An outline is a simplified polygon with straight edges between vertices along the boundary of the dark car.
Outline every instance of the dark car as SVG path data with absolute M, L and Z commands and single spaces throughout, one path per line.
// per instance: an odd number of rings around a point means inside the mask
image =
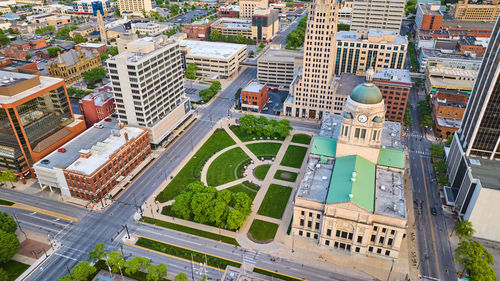
M 432 207 L 430 210 L 431 214 L 435 216 L 436 214 L 437 216 L 437 212 L 436 208 Z

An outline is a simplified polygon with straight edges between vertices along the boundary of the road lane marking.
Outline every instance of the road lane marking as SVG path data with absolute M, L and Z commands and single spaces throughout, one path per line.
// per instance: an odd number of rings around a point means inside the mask
M 77 261 L 77 259 L 64 255 L 60 254 L 56 252 L 55 254 L 54 252 L 54 255 L 61 256 L 62 257 L 76 261 Z
M 254 269 L 256 268 L 261 270 L 276 274 L 285 276 L 296 279 L 306 281 L 306 279 L 300 278 L 294 276 L 288 275 L 287 274 L 274 271 L 273 271 L 266 269 L 258 267 L 254 267 Z
M 438 275 L 438 279 L 441 279 L 440 276 L 439 260 L 438 259 L 437 249 L 435 239 L 434 231 L 432 221 L 432 216 L 430 212 L 430 206 L 429 202 L 428 193 L 425 175 L 423 162 L 422 157 L 420 157 L 420 161 L 422 170 L 424 187 L 426 199 L 427 209 L 430 224 L 431 234 L 433 244 L 433 248 L 436 261 L 437 271 Z
M 172 239 L 180 240 L 181 241 L 185 241 L 185 239 L 183 238 L 179 238 L 177 237 L 164 234 L 160 234 L 157 232 L 152 231 L 144 228 L 139 228 L 136 230 L 141 231 L 148 232 L 153 234 L 163 236 Z M 204 244 L 193 242 L 190 243 L 200 246 Z M 191 235 L 192 236 L 198 238 L 198 237 Z M 136 235 L 138 235 L 137 233 Z
M 200 263 L 189 260 L 175 256 L 158 251 L 147 248 L 140 246 L 132 244 L 126 243 L 123 244 L 140 249 L 158 254 L 169 257 L 186 262 L 190 263 L 194 265 L 200 265 L 198 264 Z M 206 267 L 223 272 L 226 271 L 221 269 L 207 265 L 206 266 Z M 161 242 L 164 243 L 166 242 Z
M 4 207 L 22 209 L 39 213 L 58 218 L 69 221 L 78 222 L 80 221 L 78 220 L 80 219 L 69 216 L 55 212 L 39 208 L 29 205 L 17 202 L 11 200 L 6 200 L 14 203 L 16 203 L 14 205 L 10 206 L 1 205 Z M 4 198 L 0 198 L 0 199 L 5 200 Z

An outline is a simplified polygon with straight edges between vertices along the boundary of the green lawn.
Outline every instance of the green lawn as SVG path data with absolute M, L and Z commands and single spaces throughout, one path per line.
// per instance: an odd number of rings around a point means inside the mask
M 255 219 L 252 224 L 249 230 L 249 232 L 254 240 L 256 240 L 262 242 L 266 242 L 270 240 L 274 239 L 276 233 L 279 226 L 279 225 L 265 221 Z
M 298 278 L 287 275 L 285 275 L 278 273 L 266 270 L 256 267 L 255 266 L 253 272 L 254 272 L 277 278 L 281 280 L 290 281 L 305 281 L 305 279 Z
M 0 205 L 11 206 L 15 204 L 14 202 L 8 200 L 0 199 Z
M 287 150 L 280 164 L 280 165 L 285 166 L 297 168 L 300 168 L 302 164 L 304 158 L 307 151 L 306 147 L 290 145 L 287 149 Z
M 227 147 L 235 144 L 234 140 L 222 129 L 217 129 L 212 135 L 204 144 L 173 179 L 157 197 L 158 202 L 165 202 L 174 198 L 190 183 L 199 180 L 202 168 L 206 161 L 215 153 Z
M 247 181 L 240 184 L 236 185 L 226 189 L 234 193 L 243 192 L 244 192 L 253 200 L 255 197 L 260 187 Z
M 311 138 L 311 136 L 306 134 L 296 134 L 294 135 L 293 136 L 291 142 L 295 143 L 306 144 L 310 144 Z
M 207 184 L 210 186 L 217 186 L 236 180 L 237 176 L 236 172 L 239 165 L 246 160 L 249 159 L 248 155 L 240 148 L 238 147 L 225 152 L 217 157 L 211 164 L 207 172 Z
M 136 245 L 168 254 L 183 258 L 189 260 L 193 260 L 200 263 L 205 263 L 205 259 L 208 265 L 222 269 L 225 269 L 229 265 L 237 267 L 241 267 L 241 263 L 221 258 L 204 253 L 184 248 L 178 247 L 174 245 L 162 242 L 157 241 L 142 237 L 140 237 L 136 243 Z
M 221 235 L 192 228 L 181 225 L 168 222 L 148 217 L 145 217 L 141 220 L 146 223 L 152 224 L 166 228 L 198 236 L 213 240 L 220 241 L 237 246 L 240 244 L 233 238 Z
M 292 190 L 290 187 L 273 184 L 271 184 L 262 202 L 258 211 L 258 214 L 278 219 L 281 219 Z
M 246 142 L 256 140 L 260 140 L 261 138 L 254 134 L 248 134 L 242 130 L 241 130 L 239 126 L 232 125 L 234 126 L 230 126 L 230 128 L 233 132 L 242 142 Z M 284 140 L 284 138 L 282 138 L 278 135 L 274 135 L 276 136 L 270 137 L 270 139 L 275 140 Z M 262 137 L 262 139 L 267 139 L 267 137 Z
M 274 179 L 277 179 L 285 181 L 294 182 L 295 182 L 297 177 L 297 173 L 292 172 L 283 170 L 277 170 L 274 176 Z
M 271 166 L 272 165 L 266 164 L 265 165 L 261 165 L 256 168 L 255 167 L 254 174 L 257 179 L 263 180 L 267 174 Z
M 0 263 L 0 267 L 4 269 L 8 275 L 9 276 L 9 280 L 15 280 L 25 271 L 31 266 L 14 260 L 11 260 L 5 263 Z
M 248 144 L 247 146 L 252 153 L 260 159 L 262 157 L 267 157 L 267 158 L 271 157 L 275 157 L 281 147 L 281 143 L 268 143 L 265 142 L 261 143 L 256 143 Z

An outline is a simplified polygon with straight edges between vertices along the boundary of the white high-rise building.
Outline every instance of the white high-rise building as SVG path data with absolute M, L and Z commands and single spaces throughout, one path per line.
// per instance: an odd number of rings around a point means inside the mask
M 373 29 L 378 29 L 386 31 L 392 31 L 399 34 L 403 17 L 405 13 L 405 8 L 406 0 L 354 0 L 352 8 L 352 17 L 350 29 L 352 31 L 367 31 Z
M 158 145 L 170 135 L 172 131 L 176 128 L 190 116 L 191 110 L 189 99 L 185 95 L 181 53 L 178 41 L 170 40 L 165 36 L 140 38 L 127 44 L 127 51 L 122 53 L 107 60 L 107 70 L 110 77 L 115 96 L 116 112 L 120 121 L 125 124 L 142 127 L 148 129 L 153 146 Z

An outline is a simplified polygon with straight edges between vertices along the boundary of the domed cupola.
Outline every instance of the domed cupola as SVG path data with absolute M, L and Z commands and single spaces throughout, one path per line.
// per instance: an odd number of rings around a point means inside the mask
M 378 87 L 373 84 L 374 83 L 369 82 L 365 82 L 365 83 L 359 85 L 355 87 L 350 96 L 351 99 L 359 103 L 366 104 L 376 104 L 380 103 L 383 99 L 383 97 Z

